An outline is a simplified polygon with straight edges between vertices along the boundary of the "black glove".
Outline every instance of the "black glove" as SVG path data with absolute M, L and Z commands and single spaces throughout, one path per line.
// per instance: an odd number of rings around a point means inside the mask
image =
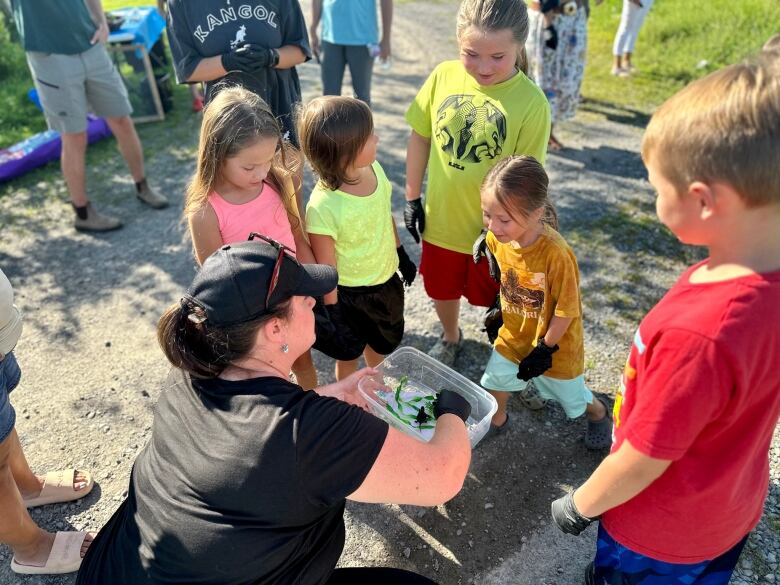
M 466 422 L 470 415 L 471 411 L 471 405 L 463 396 L 453 391 L 443 389 L 438 394 L 433 406 L 434 417 L 437 419 L 444 414 L 454 414 Z
M 414 239 L 416 243 L 420 243 L 420 234 L 424 233 L 425 225 L 425 213 L 421 198 L 406 202 L 404 213 L 404 222 L 407 229 Z
M 496 259 L 486 244 L 487 229 L 483 229 L 478 237 L 475 241 L 472 248 L 472 254 L 475 265 L 479 263 L 481 256 L 485 257 L 488 263 L 489 273 L 492 279 L 498 283 L 501 281 L 501 275 L 500 268 Z
M 578 535 L 588 527 L 592 523 L 594 519 L 583 516 L 577 509 L 573 499 L 573 492 L 569 492 L 564 496 L 552 502 L 551 507 L 551 511 L 552 519 L 561 531 L 569 534 Z
M 544 343 L 543 338 L 540 338 L 537 345 L 519 364 L 517 377 L 522 380 L 527 381 L 542 374 L 552 367 L 552 354 L 559 350 L 557 343 L 554 347 L 549 347 Z
M 401 273 L 403 282 L 407 286 L 411 286 L 415 279 L 417 272 L 417 268 L 407 254 L 403 246 L 402 245 L 397 248 L 397 254 L 399 261 L 399 270 Z
M 552 25 L 546 26 L 543 31 L 543 36 L 546 47 L 552 50 L 556 50 L 558 46 L 558 36 L 556 28 Z
M 359 358 L 367 344 L 359 338 L 347 321 L 343 313 L 341 304 L 337 304 L 315 306 L 315 326 L 316 340 L 312 347 L 337 360 L 348 361 Z
M 484 328 L 481 330 L 487 333 L 490 344 L 494 343 L 498 336 L 498 332 L 503 323 L 500 300 L 500 294 L 497 295 L 493 305 L 487 309 L 484 320 Z
M 223 67 L 228 73 L 232 71 L 240 71 L 250 73 L 269 68 L 274 64 L 275 58 L 273 50 L 271 49 L 252 44 L 246 44 L 228 53 L 222 55 L 221 59 Z

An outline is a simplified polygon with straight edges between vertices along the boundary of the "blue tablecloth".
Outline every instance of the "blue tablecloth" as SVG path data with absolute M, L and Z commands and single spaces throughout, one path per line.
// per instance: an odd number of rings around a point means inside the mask
M 165 20 L 159 13 L 156 7 L 147 6 L 145 7 L 138 7 L 124 8 L 111 11 L 111 14 L 122 16 L 124 21 L 120 29 L 111 33 L 108 40 L 109 43 L 120 43 L 130 41 L 137 44 L 143 44 L 148 52 L 160 37 L 165 27 Z

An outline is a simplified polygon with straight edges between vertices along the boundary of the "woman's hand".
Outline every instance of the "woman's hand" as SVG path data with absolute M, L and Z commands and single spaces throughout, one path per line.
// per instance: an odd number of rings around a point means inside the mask
M 315 392 L 322 396 L 331 397 L 336 398 L 345 402 L 359 407 L 370 413 L 370 408 L 366 400 L 358 390 L 358 381 L 364 377 L 379 374 L 376 369 L 366 367 L 335 383 L 315 388 Z

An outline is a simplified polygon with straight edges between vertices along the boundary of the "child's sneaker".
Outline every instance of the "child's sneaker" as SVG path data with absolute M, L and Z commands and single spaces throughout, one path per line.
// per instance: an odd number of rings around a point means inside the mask
M 585 445 L 587 449 L 597 450 L 606 449 L 610 447 L 612 443 L 612 422 L 611 409 L 607 401 L 599 395 L 595 398 L 604 405 L 606 411 L 605 415 L 602 419 L 597 421 L 587 420 L 587 427 L 585 439 Z
M 122 227 L 122 222 L 117 218 L 102 214 L 95 209 L 90 202 L 86 204 L 86 218 L 82 219 L 77 215 L 74 221 L 74 228 L 79 231 L 98 232 L 104 232 L 114 230 Z
M 457 356 L 462 345 L 463 339 L 462 330 L 459 329 L 459 340 L 456 342 L 449 342 L 444 340 L 442 335 L 428 353 L 430 357 L 437 360 L 448 367 L 452 367 L 455 363 Z
M 541 397 L 532 381 L 528 383 L 525 389 L 514 393 L 525 408 L 533 411 L 537 411 L 545 408 L 546 404 L 546 400 Z

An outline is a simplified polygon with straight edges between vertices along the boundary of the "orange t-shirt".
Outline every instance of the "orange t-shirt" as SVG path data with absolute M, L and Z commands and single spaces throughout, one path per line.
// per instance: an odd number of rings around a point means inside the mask
M 556 316 L 573 319 L 558 344 L 560 349 L 553 356 L 553 366 L 543 375 L 559 379 L 573 379 L 584 372 L 584 347 L 579 286 L 579 273 L 576 258 L 572 250 L 557 231 L 546 225 L 542 233 L 534 243 L 526 247 L 521 247 L 515 242 L 501 244 L 490 231 L 487 237 L 487 245 L 496 258 L 501 268 L 501 298 L 503 323 L 494 347 L 504 357 L 517 363 L 528 355 L 539 339 L 545 335 L 552 317 Z

